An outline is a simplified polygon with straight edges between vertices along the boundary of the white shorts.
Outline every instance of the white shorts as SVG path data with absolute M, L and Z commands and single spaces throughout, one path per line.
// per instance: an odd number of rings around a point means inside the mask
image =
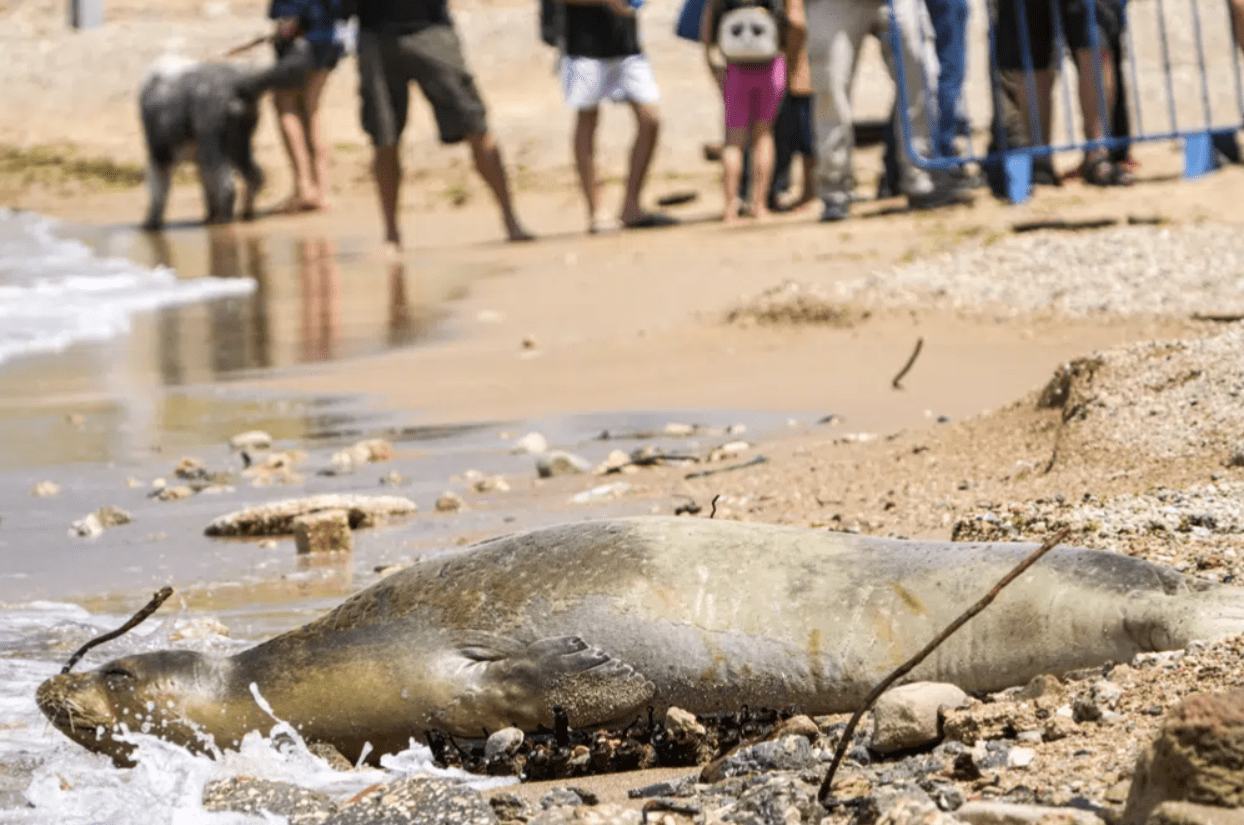
M 561 63 L 561 80 L 566 103 L 575 110 L 595 109 L 602 101 L 624 102 L 628 101 L 649 105 L 658 103 L 660 95 L 650 63 L 643 54 L 617 58 L 604 59 L 576 56 L 563 57 Z

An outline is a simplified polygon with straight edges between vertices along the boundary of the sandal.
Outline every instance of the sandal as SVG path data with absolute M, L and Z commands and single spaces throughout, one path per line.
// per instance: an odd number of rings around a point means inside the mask
M 1134 179 L 1130 171 L 1121 165 L 1113 162 L 1106 157 L 1102 157 L 1092 161 L 1086 160 L 1080 171 L 1080 175 L 1086 184 L 1103 187 L 1112 186 L 1129 186 L 1133 184 Z

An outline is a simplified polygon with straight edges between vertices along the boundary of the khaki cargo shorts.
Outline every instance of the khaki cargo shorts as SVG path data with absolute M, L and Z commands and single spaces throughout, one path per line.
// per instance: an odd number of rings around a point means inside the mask
M 441 142 L 448 144 L 457 143 L 469 136 L 486 133 L 486 111 L 466 62 L 457 34 L 451 25 L 436 24 L 407 35 L 389 35 L 367 30 L 359 31 L 358 56 L 362 127 L 376 146 L 396 146 L 407 121 L 410 81 L 415 81 L 432 106 Z

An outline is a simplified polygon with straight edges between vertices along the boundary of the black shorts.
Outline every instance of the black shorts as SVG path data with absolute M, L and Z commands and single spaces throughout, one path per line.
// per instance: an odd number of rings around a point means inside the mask
M 1065 42 L 1072 51 L 1092 48 L 1088 22 L 1088 4 L 1092 3 L 1096 18 L 1098 44 L 1099 48 L 1106 48 L 1121 37 L 1122 13 L 1120 0 L 998 0 L 996 42 L 998 67 L 1004 70 L 1024 70 L 1022 42 L 1019 25 L 1021 4 L 1026 24 L 1032 65 L 1035 70 L 1049 69 L 1053 57 L 1056 33 L 1054 15 L 1058 13 Z
M 309 42 L 304 39 L 274 40 L 273 45 L 277 61 L 296 61 L 307 64 L 306 71 L 330 71 L 334 69 L 344 54 L 344 47 L 338 42 L 321 43 L 317 42 Z
M 779 144 L 792 154 L 815 157 L 817 152 L 813 122 L 813 97 L 809 95 L 799 95 L 787 92 L 784 97 L 773 127 L 775 144 Z

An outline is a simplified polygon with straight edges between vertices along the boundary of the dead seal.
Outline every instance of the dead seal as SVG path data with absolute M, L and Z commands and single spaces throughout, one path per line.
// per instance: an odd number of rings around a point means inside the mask
M 111 735 L 122 729 L 145 730 L 193 748 L 231 747 L 251 730 L 269 730 L 275 722 L 256 700 L 255 692 L 309 741 L 331 744 L 352 760 L 403 749 L 431 728 L 470 738 L 513 725 L 528 730 L 551 723 L 555 703 L 565 706 L 575 727 L 630 720 L 647 705 L 709 711 L 793 705 L 810 714 L 850 711 L 876 682 L 922 647 L 1034 547 L 1022 544 L 895 541 L 790 527 L 699 519 L 650 517 L 573 523 L 503 537 L 421 561 L 356 594 L 320 619 L 230 657 L 214 658 L 187 651 L 164 651 L 121 658 L 94 671 L 53 677 L 38 688 L 38 704 L 55 726 L 75 741 L 124 763 L 131 749 Z M 1105 551 L 1056 547 L 909 675 L 909 679 L 950 682 L 969 690 L 998 690 L 1046 673 L 1056 674 L 1244 631 L 1244 590 L 1194 579 L 1154 564 Z

